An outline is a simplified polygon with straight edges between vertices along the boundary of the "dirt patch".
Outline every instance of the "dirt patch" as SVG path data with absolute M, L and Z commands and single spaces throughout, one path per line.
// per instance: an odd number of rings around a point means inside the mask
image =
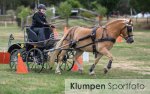
M 150 54 L 150 49 L 146 48 L 138 48 L 139 50 L 144 52 L 145 53 Z
M 149 74 L 147 75 L 150 75 L 150 72 L 138 72 L 145 75 Z
M 118 68 L 126 70 L 130 70 L 136 72 L 138 72 L 144 74 L 150 74 L 150 67 L 143 66 L 144 62 L 132 61 L 134 62 L 128 62 L 124 63 L 126 62 L 117 63 L 113 63 L 113 68 Z M 141 65 L 141 66 L 140 67 L 140 65 Z

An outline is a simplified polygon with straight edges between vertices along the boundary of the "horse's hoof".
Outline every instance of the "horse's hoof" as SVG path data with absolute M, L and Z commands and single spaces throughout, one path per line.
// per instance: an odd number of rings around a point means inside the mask
M 108 71 L 107 68 L 104 68 L 104 74 L 107 74 Z
M 90 74 L 88 75 L 95 75 L 95 72 L 93 71 L 88 73 Z

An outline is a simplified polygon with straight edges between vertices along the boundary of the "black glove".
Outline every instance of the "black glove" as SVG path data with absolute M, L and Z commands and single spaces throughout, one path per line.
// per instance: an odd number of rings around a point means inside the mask
M 51 28 L 55 28 L 55 26 L 53 25 L 50 26 Z

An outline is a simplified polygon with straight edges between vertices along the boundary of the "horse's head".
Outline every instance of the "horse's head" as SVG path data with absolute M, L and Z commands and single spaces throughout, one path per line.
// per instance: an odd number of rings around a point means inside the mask
M 120 31 L 120 35 L 125 39 L 127 43 L 133 43 L 134 42 L 133 35 L 133 24 L 131 19 L 129 20 L 125 20 L 124 22 L 124 26 L 122 30 Z

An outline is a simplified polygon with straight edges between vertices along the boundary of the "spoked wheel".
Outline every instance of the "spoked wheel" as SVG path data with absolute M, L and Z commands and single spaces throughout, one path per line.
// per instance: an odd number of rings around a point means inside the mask
M 26 62 L 29 70 L 32 70 L 36 72 L 41 72 L 44 67 L 44 57 L 42 52 L 40 52 L 42 51 L 36 48 L 32 48 L 28 53 L 26 58 Z
M 18 58 L 18 55 L 19 49 L 15 49 L 11 51 L 10 56 L 10 63 L 9 64 L 12 71 L 16 71 L 16 67 Z
M 66 55 L 64 56 L 61 66 L 60 64 L 60 68 L 62 71 L 66 71 L 64 70 L 69 71 L 73 68 L 74 64 L 73 58 L 75 54 L 75 51 L 69 50 L 71 51 L 67 51 Z
M 16 71 L 17 64 L 18 58 L 18 53 L 20 53 L 23 60 L 25 63 L 26 57 L 26 51 L 22 49 L 15 49 L 11 51 L 10 56 L 10 63 L 9 64 L 12 71 Z

